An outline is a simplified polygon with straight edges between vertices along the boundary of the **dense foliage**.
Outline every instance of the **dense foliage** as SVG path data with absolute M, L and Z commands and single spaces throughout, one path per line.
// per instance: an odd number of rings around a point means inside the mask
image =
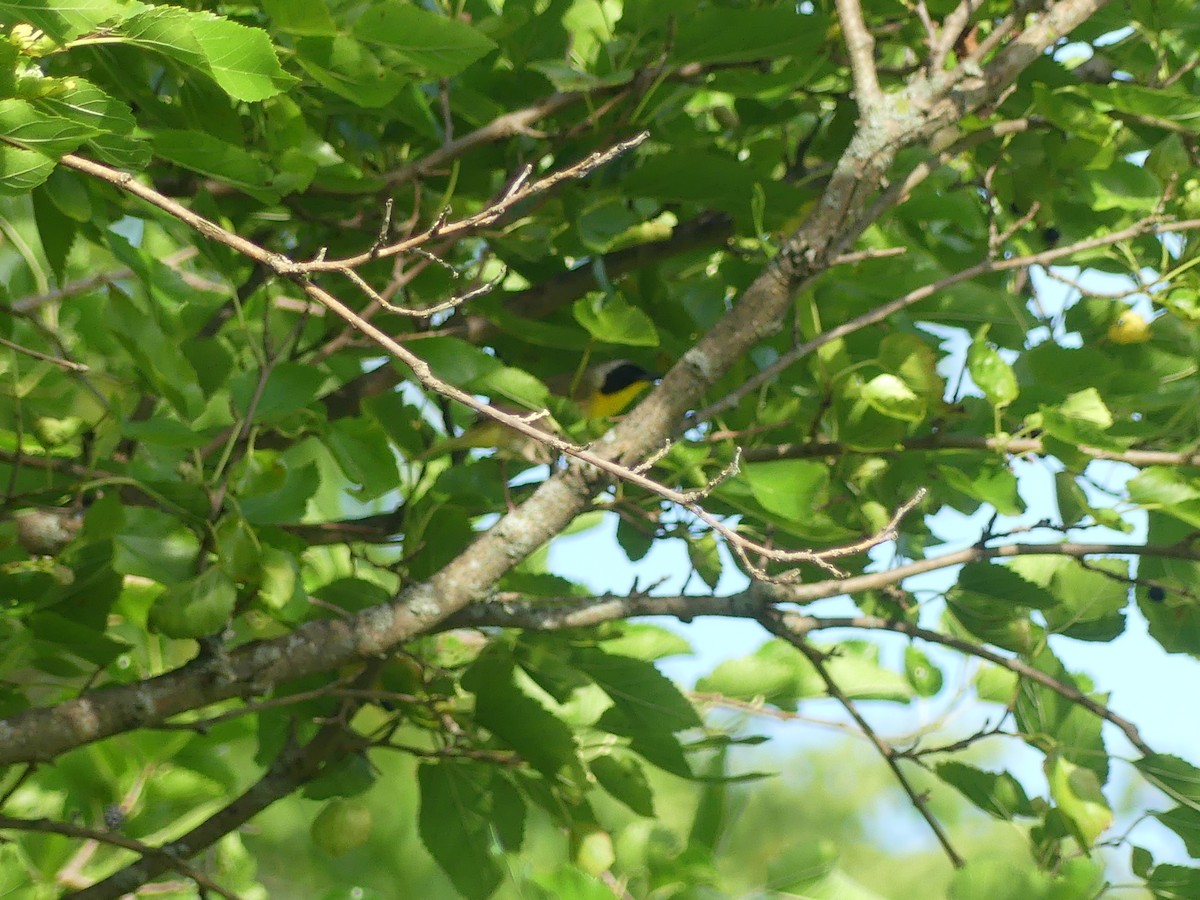
M 1200 223 L 1200 9 L 1191 2 L 864 0 L 485 0 L 142 3 L 122 0 L 0 1 L 0 486 L 0 765 L 0 894 L 116 897 L 165 876 L 180 894 L 262 895 L 239 829 L 268 807 L 314 816 L 312 843 L 361 869 L 389 865 L 403 897 L 407 862 L 380 858 L 364 796 L 414 811 L 423 847 L 462 896 L 726 896 L 753 889 L 721 856 L 731 747 L 751 739 L 713 709 L 789 711 L 826 697 L 869 737 L 935 840 L 953 897 L 1093 897 L 1115 858 L 1155 897 L 1200 897 L 1200 871 L 1162 860 L 1112 824 L 1114 769 L 1158 790 L 1146 808 L 1198 855 L 1200 763 L 1160 753 L 1055 653 L 1064 641 L 1112 642 L 1136 605 L 1163 653 L 1199 652 L 1200 284 L 1194 230 Z M 587 581 L 549 571 L 547 546 L 559 535 L 614 521 L 619 548 L 634 564 L 662 541 L 686 542 L 689 571 L 628 596 L 592 596 Z M 687 693 L 653 665 L 688 645 L 645 615 L 748 617 L 765 629 L 759 651 L 721 664 Z M 998 722 L 987 734 L 940 733 L 897 747 L 870 725 L 877 705 L 911 705 L 963 689 Z M 580 392 L 592 365 L 621 358 L 664 376 L 619 422 L 587 417 Z M 944 827 L 954 796 L 1027 834 L 1029 861 L 1014 868 Z M 775 892 L 848 896 L 854 855 L 828 841 L 769 882 Z M 973 744 L 1030 746 L 1045 764 L 1041 783 L 981 767 Z M 671 803 L 672 778 L 699 780 L 695 814 L 668 839 L 649 824 Z M 1020 456 L 1052 472 L 1057 502 L 1028 511 L 1012 464 Z M 949 510 L 979 517 L 950 553 L 937 545 L 928 520 Z M 482 414 L 526 436 L 454 441 Z M 903 667 L 886 664 L 871 634 L 906 635 Z M 958 655 L 978 661 L 971 685 L 951 684 L 942 666 Z M 854 615 L 811 614 L 805 603 L 846 595 Z M 1096 473 L 1131 466 L 1127 484 L 1106 496 Z M 922 575 L 952 572 L 951 588 L 921 593 Z M 830 627 L 861 631 L 854 640 L 817 640 Z M 566 834 L 551 850 L 527 834 Z

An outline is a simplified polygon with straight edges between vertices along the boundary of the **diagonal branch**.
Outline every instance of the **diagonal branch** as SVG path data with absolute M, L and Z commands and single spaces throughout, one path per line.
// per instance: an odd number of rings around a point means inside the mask
M 178 860 L 192 857 L 243 825 L 260 812 L 319 775 L 327 765 L 347 752 L 352 752 L 362 747 L 362 740 L 346 729 L 351 710 L 362 704 L 358 699 L 344 702 L 341 713 L 325 724 L 307 744 L 289 743 L 257 782 L 244 792 L 184 835 L 158 848 L 147 848 L 140 859 L 93 885 L 69 895 L 74 900 L 113 900 L 130 894 L 143 885 L 178 865 Z
M 199 870 L 189 865 L 166 849 L 152 846 L 124 836 L 112 830 L 91 828 L 64 821 L 58 821 L 46 818 L 28 819 L 0 814 L 0 830 L 7 830 L 60 835 L 118 847 L 133 851 L 147 858 L 155 859 L 161 867 L 159 874 L 174 870 L 184 877 L 190 879 L 201 889 L 231 900 L 238 900 L 238 895 L 223 888 Z
M 1017 257 L 986 259 L 977 264 L 911 291 L 826 331 L 780 355 L 778 359 L 719 400 L 689 416 L 689 424 L 704 421 L 736 404 L 779 376 L 798 361 L 823 346 L 878 322 L 951 286 L 986 274 L 1050 263 L 1083 252 L 1133 239 L 1147 234 L 1176 232 L 1200 229 L 1200 218 L 1171 223 L 1163 223 L 1153 215 L 1119 231 L 1040 252 Z
M 805 656 L 825 685 L 829 696 L 838 701 L 862 732 L 876 748 L 909 798 L 913 806 L 925 820 L 955 868 L 960 868 L 965 865 L 965 861 L 952 845 L 945 830 L 929 808 L 926 796 L 916 790 L 900 766 L 900 756 L 894 748 L 880 737 L 861 714 L 855 705 L 832 677 L 824 663 L 824 657 L 807 642 L 803 632 L 795 632 L 789 627 L 788 618 L 773 610 L 766 610 L 757 618 L 766 630 L 790 644 Z

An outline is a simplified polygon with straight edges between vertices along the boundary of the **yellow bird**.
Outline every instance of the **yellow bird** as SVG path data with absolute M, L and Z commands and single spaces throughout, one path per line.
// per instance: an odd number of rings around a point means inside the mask
M 1120 313 L 1108 328 L 1107 337 L 1112 343 L 1124 345 L 1142 343 L 1150 340 L 1150 323 L 1139 313 L 1131 309 L 1126 309 Z
M 658 375 L 627 358 L 593 364 L 574 379 L 570 374 L 557 376 L 547 381 L 547 385 L 553 393 L 566 397 L 578 405 L 587 419 L 605 419 L 615 416 L 627 408 L 635 398 L 658 379 Z M 455 451 L 476 448 L 495 448 L 536 463 L 550 462 L 551 452 L 544 445 L 489 418 L 480 417 L 461 434 L 438 443 L 418 456 L 419 460 Z M 546 417 L 533 424 L 548 432 L 554 430 L 553 420 Z M 502 404 L 493 405 L 507 413 L 524 414 L 529 411 Z

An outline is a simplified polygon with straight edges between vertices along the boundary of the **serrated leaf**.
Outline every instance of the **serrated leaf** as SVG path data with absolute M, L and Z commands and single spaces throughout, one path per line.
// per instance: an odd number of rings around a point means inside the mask
M 961 570 L 958 581 L 959 587 L 995 601 L 1010 608 L 1018 606 L 1036 609 L 1045 609 L 1055 606 L 1058 602 L 1057 598 L 1038 584 L 1026 578 L 1009 565 L 994 563 L 969 563 Z
M 165 130 L 154 134 L 153 145 L 155 154 L 187 169 L 223 182 L 265 203 L 273 202 L 278 199 L 277 193 L 270 185 L 271 174 L 268 168 L 240 147 L 236 147 L 208 134 L 195 131 Z
M 1196 811 L 1200 811 L 1200 769 L 1179 757 L 1167 754 L 1151 754 L 1135 761 L 1134 765 L 1149 782 L 1162 791 L 1179 804 Z
M 493 41 L 465 22 L 407 5 L 389 4 L 370 6 L 355 22 L 354 35 L 363 42 L 383 45 L 396 51 L 433 77 L 449 77 L 457 74 L 496 47 Z
M 148 9 L 131 17 L 122 24 L 119 33 L 130 43 L 165 55 L 206 72 L 233 98 L 246 102 L 257 102 L 279 94 L 296 80 L 282 70 L 266 32 L 205 12 L 194 12 L 171 6 Z
M 591 677 L 632 721 L 653 729 L 674 732 L 699 726 L 701 722 L 693 706 L 673 683 L 649 662 L 604 652 L 598 649 L 586 648 L 577 653 L 576 662 L 580 670 Z
M 605 754 L 597 757 L 589 763 L 590 770 L 604 790 L 639 815 L 650 817 L 655 815 L 652 791 L 643 769 L 634 759 Z
M 493 643 L 475 661 L 463 676 L 462 686 L 476 694 L 475 717 L 478 722 L 510 746 L 534 767 L 549 776 L 575 761 L 575 739 L 571 729 L 521 687 L 516 676 L 517 671 L 509 649 Z
M 466 761 L 443 760 L 435 764 L 422 764 L 418 769 L 418 782 L 421 797 L 418 828 L 423 844 L 457 889 L 467 898 L 487 898 L 501 881 L 500 857 L 492 839 L 492 830 L 486 815 L 489 806 L 485 779 L 489 774 L 486 769 Z

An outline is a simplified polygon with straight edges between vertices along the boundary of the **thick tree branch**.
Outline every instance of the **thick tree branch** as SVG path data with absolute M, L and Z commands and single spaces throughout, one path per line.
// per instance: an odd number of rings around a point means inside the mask
M 851 71 L 855 87 L 855 99 L 859 106 L 861 122 L 865 122 L 875 115 L 875 111 L 882 105 L 883 100 L 874 59 L 874 41 L 864 22 L 862 9 L 859 0 L 835 0 L 838 16 L 849 55 Z

